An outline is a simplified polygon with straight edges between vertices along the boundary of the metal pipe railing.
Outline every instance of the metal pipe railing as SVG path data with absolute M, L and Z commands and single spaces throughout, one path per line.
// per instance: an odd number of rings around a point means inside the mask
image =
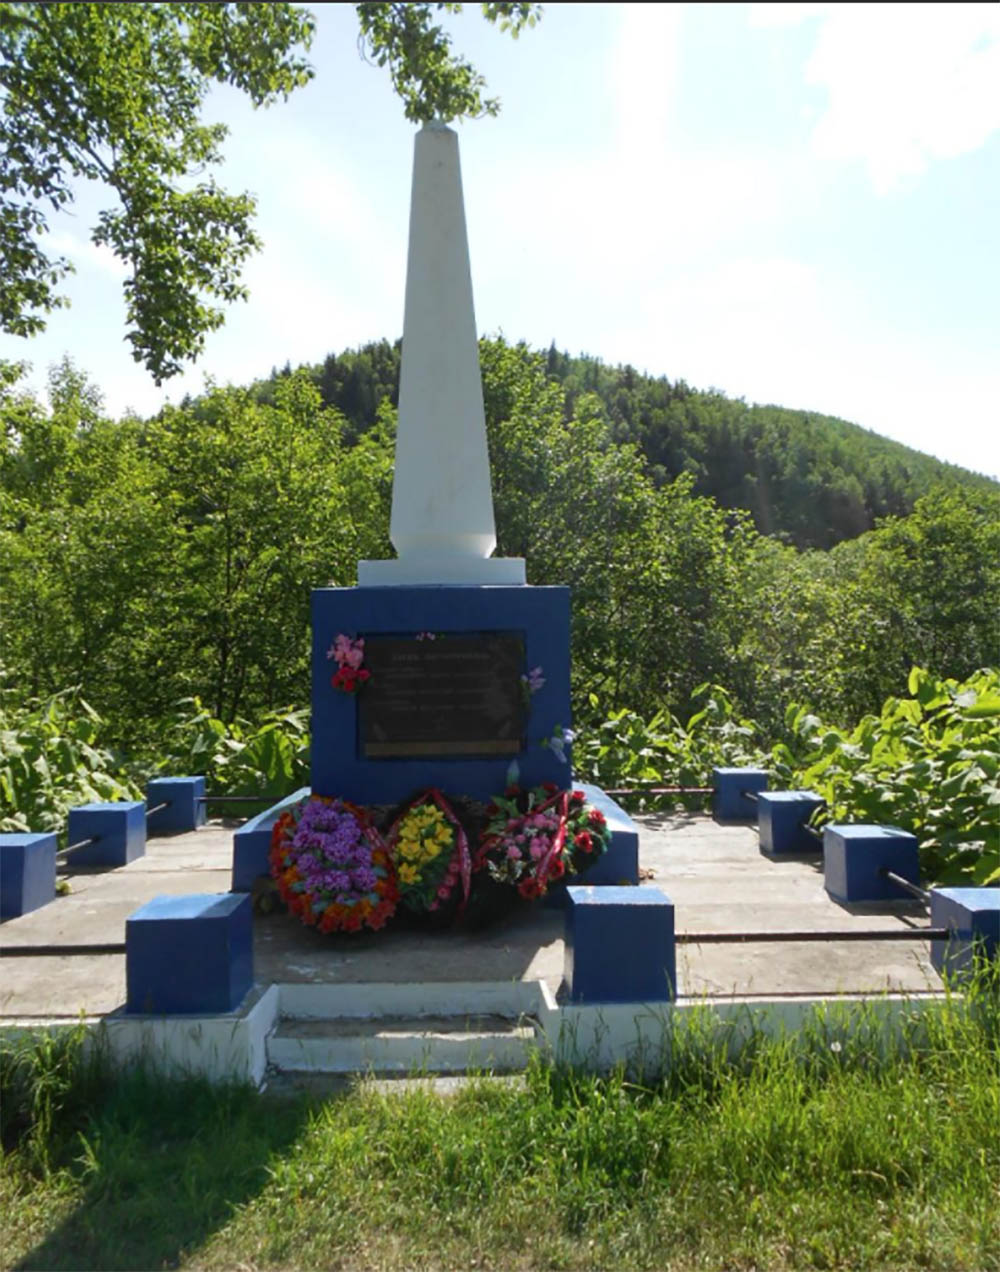
M 618 788 L 604 788 L 604 793 L 610 796 L 655 795 L 664 795 L 713 794 L 715 789 L 713 786 L 691 786 L 674 785 L 670 786 Z
M 772 931 L 679 933 L 675 937 L 675 943 L 685 945 L 745 943 L 791 943 L 837 941 L 858 942 L 867 941 L 930 940 L 949 939 L 951 931 L 943 927 L 915 927 L 894 929 Z M 68 944 L 22 945 L 0 947 L 0 958 L 93 956 L 126 954 L 125 943 L 102 943 L 98 944 Z
M 950 934 L 947 928 L 917 928 L 894 929 L 789 931 L 679 933 L 674 937 L 677 944 L 773 943 L 794 942 L 844 941 L 854 942 L 861 941 L 924 940 L 947 939 Z
M 929 903 L 931 896 L 930 892 L 914 884 L 886 867 L 882 867 L 878 872 L 880 877 L 884 878 L 897 887 L 913 896 L 925 904 Z
M 59 857 L 81 848 L 97 842 L 102 837 L 98 836 L 91 836 L 58 850 L 55 856 Z

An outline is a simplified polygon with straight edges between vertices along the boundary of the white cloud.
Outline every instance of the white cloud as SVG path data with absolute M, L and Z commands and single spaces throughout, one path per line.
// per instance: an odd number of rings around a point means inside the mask
M 790 26 L 797 25 L 808 19 L 827 16 L 834 6 L 827 3 L 751 3 L 748 21 L 750 26 L 762 28 Z
M 617 153 L 624 165 L 645 165 L 666 147 L 670 132 L 676 90 L 682 6 L 675 4 L 644 4 L 622 4 L 619 34 L 610 67 L 618 129 Z
M 986 405 L 1000 397 L 1000 373 L 985 370 L 974 354 L 953 356 L 944 365 L 932 338 L 913 342 L 888 331 L 868 314 L 857 284 L 790 257 L 740 258 L 651 288 L 635 313 L 623 307 L 619 322 L 608 321 L 600 345 L 589 331 L 559 340 L 560 346 L 598 351 L 609 362 L 628 361 L 642 370 L 683 379 L 699 389 L 714 387 L 734 397 L 838 416 L 913 447 L 988 474 L 1000 475 L 1000 436 L 992 426 Z
M 905 178 L 919 176 L 933 161 L 957 157 L 981 147 L 1000 126 L 1000 6 L 954 3 L 902 5 L 873 4 L 754 6 L 749 20 L 756 26 L 792 25 L 808 17 L 821 17 L 815 48 L 804 71 L 807 82 L 827 90 L 827 107 L 812 135 L 812 150 L 821 158 L 864 162 L 876 193 L 887 194 Z
M 123 279 L 129 272 L 124 262 L 119 259 L 109 247 L 95 244 L 90 239 L 82 239 L 65 230 L 50 232 L 44 242 L 45 249 L 53 255 L 65 255 L 79 268 L 89 268 L 111 276 L 116 279 Z

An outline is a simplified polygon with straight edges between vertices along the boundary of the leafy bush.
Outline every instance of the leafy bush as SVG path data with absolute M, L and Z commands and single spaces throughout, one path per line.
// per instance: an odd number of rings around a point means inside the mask
M 85 803 L 141 798 L 138 788 L 124 771 L 120 757 L 101 743 L 104 721 L 80 695 L 78 689 L 69 689 L 44 701 L 33 700 L 18 707 L 0 683 L 0 832 L 46 831 L 63 830 L 69 808 Z
M 767 750 L 756 724 L 739 716 L 727 692 L 717 685 L 702 685 L 694 692 L 701 705 L 685 726 L 663 711 L 646 720 L 634 712 L 620 710 L 579 728 L 573 755 L 579 776 L 608 788 L 632 788 L 635 793 L 621 798 L 626 807 L 650 809 L 669 804 L 704 805 L 704 797 L 653 797 L 642 790 L 667 785 L 697 786 L 709 784 L 713 767 L 755 766 L 770 769 L 773 788 L 812 788 L 826 800 L 828 820 L 896 824 L 918 838 L 924 878 L 937 883 L 993 884 L 1000 880 L 1000 672 L 984 669 L 963 682 L 940 678 L 915 667 L 909 677 L 910 698 L 888 698 L 879 716 L 866 715 L 852 730 L 827 725 L 807 707 L 793 703 L 785 713 L 786 738 Z M 596 716 L 599 702 L 591 695 L 590 705 Z
M 924 669 L 913 668 L 908 679 L 910 698 L 888 698 L 879 716 L 865 715 L 852 731 L 826 726 L 803 706 L 789 706 L 786 719 L 790 741 L 774 746 L 772 766 L 778 778 L 816 791 L 826 800 L 830 820 L 888 823 L 912 832 L 919 840 L 923 875 L 932 882 L 990 884 L 1000 879 L 1000 672 L 984 669 L 963 682 L 939 679 Z
M 231 794 L 266 795 L 279 799 L 309 782 L 309 727 L 307 710 L 288 709 L 268 714 L 256 725 L 242 719 L 227 724 L 211 714 L 196 697 L 181 702 L 177 712 L 164 730 L 161 753 L 156 766 L 161 773 L 181 773 L 204 774 L 209 791 Z
M 610 789 L 623 787 L 636 789 L 636 795 L 621 797 L 629 807 L 649 808 L 661 806 L 665 803 L 702 806 L 705 797 L 659 797 L 641 793 L 642 789 L 666 785 L 701 786 L 710 784 L 713 767 L 766 765 L 766 750 L 756 739 L 758 726 L 738 714 L 727 691 L 717 684 L 701 684 L 691 696 L 699 706 L 686 725 L 662 710 L 645 722 L 638 713 L 622 709 L 614 712 L 606 719 L 599 719 L 599 700 L 591 694 L 592 722 L 579 728 L 574 745 L 574 763 L 579 777 Z
M 261 795 L 278 799 L 309 782 L 309 739 L 307 711 L 290 710 L 268 714 L 257 726 L 241 719 L 227 726 L 210 714 L 197 698 L 186 700 L 163 730 L 159 755 L 128 761 L 102 742 L 109 726 L 74 688 L 45 700 L 15 705 L 12 693 L 0 690 L 0 832 L 63 831 L 70 809 L 84 803 L 144 798 L 145 779 L 154 774 L 205 774 L 209 790 L 219 793 Z M 246 812 L 245 805 L 213 805 L 213 813 Z

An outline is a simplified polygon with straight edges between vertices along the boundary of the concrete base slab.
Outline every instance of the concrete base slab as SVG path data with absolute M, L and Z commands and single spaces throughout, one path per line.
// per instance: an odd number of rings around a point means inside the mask
M 162 1052 L 169 1064 L 218 1075 L 229 1072 L 261 1083 L 268 1068 L 267 1039 L 287 1020 L 335 1020 L 496 1014 L 515 1021 L 531 1016 L 538 1024 L 534 1044 L 518 1037 L 519 1055 L 537 1045 L 566 1060 L 603 1065 L 626 1057 L 652 1064 L 678 1018 L 705 1000 L 717 1011 L 791 1028 L 816 1001 L 929 999 L 942 991 L 923 941 L 678 945 L 679 1002 L 671 1005 L 568 1006 L 558 999 L 564 959 L 563 914 L 535 905 L 484 931 L 421 932 L 400 927 L 373 934 L 325 936 L 282 913 L 254 918 L 255 988 L 238 1012 L 213 1017 L 125 1018 L 125 956 L 30 957 L 4 960 L 0 997 L 0 1031 L 99 1020 L 117 1055 Z M 805 860 L 771 861 L 761 856 L 753 828 L 721 826 L 703 815 L 640 816 L 640 867 L 645 883 L 661 888 L 675 904 L 677 931 L 901 929 L 928 922 L 919 908 L 850 914 L 827 897 L 821 870 Z M 124 942 L 125 919 L 154 895 L 226 891 L 232 852 L 232 828 L 214 823 L 191 833 L 148 841 L 146 856 L 116 870 L 70 872 L 71 894 L 0 927 L 0 946 Z M 414 1027 L 408 1047 L 424 1055 L 426 1029 Z M 448 1064 L 474 1050 L 453 1047 Z

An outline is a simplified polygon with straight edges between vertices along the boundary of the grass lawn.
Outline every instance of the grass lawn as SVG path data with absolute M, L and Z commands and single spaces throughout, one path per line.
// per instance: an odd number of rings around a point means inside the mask
M 861 1010 L 845 1042 L 820 1018 L 793 1039 L 754 1038 L 736 1055 L 707 1030 L 678 1044 L 670 1074 L 594 1077 L 537 1065 L 522 1088 L 483 1080 L 447 1098 L 422 1090 L 384 1094 L 365 1085 L 326 1099 L 281 1100 L 243 1088 L 164 1079 L 147 1070 L 115 1074 L 70 1043 L 45 1043 L 30 1052 L 3 1048 L 3 1267 L 85 1269 L 224 1268 L 228 1269 L 579 1268 L 677 1269 L 904 1268 L 1000 1270 L 1000 1014 L 995 979 L 965 999 L 953 999 L 888 1047 Z

